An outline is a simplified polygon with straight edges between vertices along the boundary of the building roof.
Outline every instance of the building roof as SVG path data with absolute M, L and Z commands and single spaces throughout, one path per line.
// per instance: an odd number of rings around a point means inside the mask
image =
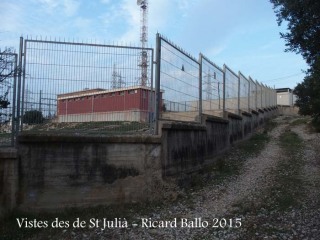
M 58 94 L 58 98 L 60 98 L 75 97 L 81 95 L 96 94 L 100 92 L 105 91 L 105 89 L 97 88 L 95 89 L 85 89 L 81 91 L 72 92 L 70 93 Z
M 104 94 L 122 91 L 129 90 L 143 89 L 151 91 L 151 88 L 143 86 L 133 86 L 131 87 L 120 88 L 114 89 L 103 89 L 99 88 L 93 89 L 87 89 L 80 91 L 72 92 L 68 93 L 60 94 L 57 95 L 58 100 L 69 99 L 80 97 L 94 96 L 100 94 Z M 154 88 L 153 91 L 155 91 Z
M 278 93 L 285 92 L 290 92 L 291 94 L 292 90 L 293 89 L 287 88 L 280 88 L 276 89 L 277 94 Z

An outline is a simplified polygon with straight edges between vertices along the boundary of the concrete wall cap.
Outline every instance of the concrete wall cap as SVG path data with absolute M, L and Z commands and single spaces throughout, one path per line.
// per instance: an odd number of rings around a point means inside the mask
M 206 115 L 205 118 L 206 116 L 206 121 L 213 122 L 223 123 L 228 124 L 229 122 L 228 120 L 214 116 L 210 116 Z
M 68 142 L 77 143 L 138 143 L 145 143 L 156 144 L 161 143 L 161 138 L 158 136 L 148 136 L 144 135 L 136 136 L 138 135 L 132 136 L 127 135 L 125 136 L 83 136 L 61 135 L 41 135 L 26 133 L 22 133 L 17 137 L 18 143 L 29 142 L 60 142 L 64 143 Z
M 259 112 L 255 110 L 251 110 L 251 113 L 257 115 L 259 114 Z
M 198 124 L 182 123 L 164 123 L 162 127 L 162 129 L 171 129 L 188 130 L 201 130 L 206 131 L 206 126 Z
M 252 117 L 252 114 L 248 112 L 244 111 L 240 113 L 245 116 Z
M 228 117 L 229 118 L 230 118 L 242 120 L 242 117 L 236 114 L 229 112 L 227 113 Z

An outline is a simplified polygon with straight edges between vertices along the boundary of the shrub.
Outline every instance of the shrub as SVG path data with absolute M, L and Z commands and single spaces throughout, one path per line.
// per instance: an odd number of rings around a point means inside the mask
M 24 115 L 23 116 L 23 123 L 30 124 L 39 124 L 44 122 L 44 119 L 41 111 L 35 110 L 29 110 L 31 111 L 26 111 Z

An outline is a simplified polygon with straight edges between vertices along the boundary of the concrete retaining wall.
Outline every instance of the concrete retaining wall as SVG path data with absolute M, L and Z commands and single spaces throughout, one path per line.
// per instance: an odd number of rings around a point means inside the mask
M 16 205 L 17 200 L 18 182 L 18 168 L 17 153 L 15 149 L 11 148 L 0 148 L 0 218 L 4 216 L 4 215 L 12 210 Z
M 252 129 L 255 130 L 259 125 L 259 112 L 253 110 L 251 111 L 252 115 Z
M 13 151 L 0 155 L 0 214 L 2 215 L 16 206 L 23 211 L 52 210 L 68 207 L 76 207 L 142 201 L 156 197 L 160 197 L 157 191 L 165 176 L 177 176 L 199 170 L 208 164 L 214 162 L 218 154 L 226 150 L 230 145 L 251 135 L 255 128 L 276 113 L 277 109 L 269 109 L 264 111 L 244 113 L 240 116 L 232 113 L 227 113 L 221 118 L 206 115 L 202 115 L 202 124 L 179 122 L 162 123 L 162 136 L 125 136 L 103 137 L 51 136 L 40 136 L 24 133 L 18 137 L 17 152 Z
M 205 115 L 202 118 L 204 124 L 186 124 L 174 122 L 170 123 L 164 123 L 162 129 L 162 152 L 161 156 L 162 164 L 162 172 L 163 176 L 176 176 L 189 173 L 203 168 L 206 164 L 213 163 L 217 155 L 227 149 L 232 144 L 245 138 L 249 137 L 258 126 L 264 123 L 266 119 L 272 116 L 271 113 L 276 110 L 271 110 L 269 114 L 265 116 L 263 111 L 252 113 L 254 114 L 245 113 L 241 116 L 228 112 L 225 113 L 224 119 Z
M 25 135 L 19 137 L 18 153 L 21 161 L 21 179 L 19 208 L 24 210 L 55 209 L 78 206 L 90 206 L 102 204 L 132 202 L 146 199 L 152 190 L 153 179 L 157 177 L 161 178 L 160 165 L 160 137 L 117 137 L 111 138 L 83 137 L 79 138 L 63 136 L 55 137 L 46 136 L 38 137 Z
M 253 119 L 252 114 L 244 112 L 242 114 L 242 134 L 243 138 L 247 138 L 250 137 L 253 131 Z
M 174 176 L 199 170 L 208 163 L 213 161 L 213 157 L 215 156 L 227 148 L 229 143 L 229 130 L 228 121 L 223 119 L 209 116 L 203 116 L 205 125 L 192 124 L 172 123 L 163 124 L 162 131 L 162 152 L 161 156 L 162 164 L 162 172 L 163 176 Z
M 229 140 L 230 144 L 242 139 L 243 137 L 243 118 L 238 115 L 231 113 L 227 113 L 227 118 L 229 122 Z

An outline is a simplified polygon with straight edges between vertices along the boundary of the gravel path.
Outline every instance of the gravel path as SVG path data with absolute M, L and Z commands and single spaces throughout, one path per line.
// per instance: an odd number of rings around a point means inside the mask
M 192 190 L 182 193 L 181 199 L 174 202 L 167 202 L 164 206 L 155 209 L 149 214 L 134 213 L 133 221 L 139 225 L 135 227 L 129 223 L 129 228 L 119 229 L 120 228 L 102 230 L 98 229 L 82 231 L 81 233 L 67 230 L 56 237 L 60 239 L 315 239 L 320 239 L 320 134 L 309 133 L 304 125 L 290 125 L 294 118 L 279 117 L 274 120 L 278 124 L 269 134 L 270 140 L 257 156 L 247 158 L 241 166 L 240 173 L 231 176 L 218 183 L 208 184 L 197 190 Z M 284 152 L 279 141 L 282 134 L 289 131 L 296 133 L 302 140 L 303 147 L 301 151 L 296 153 L 295 158 L 298 167 L 288 164 L 287 169 L 283 168 L 282 164 L 289 161 L 293 156 Z M 294 186 L 292 194 L 293 198 L 299 199 L 298 203 L 283 209 L 278 201 L 283 198 L 284 193 L 276 189 L 285 189 L 281 179 L 288 177 L 293 173 L 298 176 L 292 176 L 301 185 Z M 143 218 L 153 221 L 170 221 L 173 227 L 147 228 L 140 226 Z M 237 161 L 237 155 L 235 154 L 229 161 Z M 217 224 L 213 221 L 214 217 L 218 219 Z

